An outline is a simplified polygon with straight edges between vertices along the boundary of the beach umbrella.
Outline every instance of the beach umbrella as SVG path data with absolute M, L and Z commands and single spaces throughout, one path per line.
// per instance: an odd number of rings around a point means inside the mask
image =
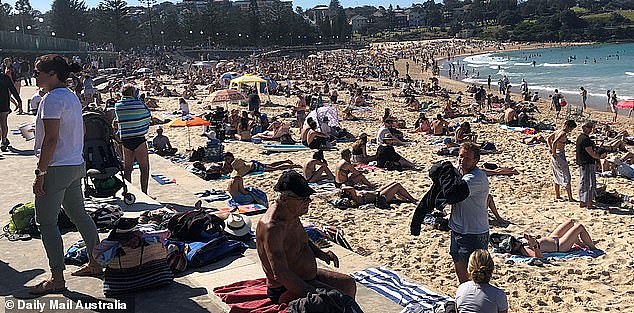
M 325 117 L 328 119 L 328 125 L 332 127 L 339 126 L 339 121 L 336 106 L 325 106 L 324 107 L 320 107 L 310 112 L 306 117 L 312 117 L 319 125 L 323 121 Z M 304 124 L 307 125 L 307 118 Z
M 191 140 L 189 130 L 190 127 L 199 126 L 208 126 L 212 124 L 210 122 L 199 117 L 187 115 L 180 118 L 176 118 L 165 125 L 167 127 L 187 127 L 188 140 L 189 148 L 191 148 Z
M 634 99 L 623 99 L 625 100 L 620 100 L 616 105 L 617 108 L 625 109 L 630 108 L 634 108 Z
M 220 90 L 214 92 L 207 97 L 207 101 L 212 102 L 210 103 L 226 102 L 246 100 L 246 96 L 238 90 L 232 89 L 226 89 Z

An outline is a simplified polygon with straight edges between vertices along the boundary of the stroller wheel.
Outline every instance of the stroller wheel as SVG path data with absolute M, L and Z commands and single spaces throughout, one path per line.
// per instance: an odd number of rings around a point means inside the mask
M 136 199 L 135 195 L 131 193 L 126 193 L 122 196 L 124 196 L 124 203 L 128 205 L 131 205 L 135 203 Z

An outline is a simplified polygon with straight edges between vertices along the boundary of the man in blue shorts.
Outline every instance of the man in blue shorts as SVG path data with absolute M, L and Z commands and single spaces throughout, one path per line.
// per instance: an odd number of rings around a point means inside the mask
M 449 227 L 451 230 L 451 236 L 450 251 L 458 279 L 461 284 L 469 280 L 467 269 L 468 260 L 472 252 L 479 249 L 487 249 L 489 234 L 489 227 L 487 207 L 489 190 L 489 185 L 487 177 L 485 173 L 476 166 L 480 158 L 480 147 L 472 142 L 466 142 L 461 145 L 458 157 L 458 168 L 463 180 L 467 183 L 469 190 L 469 196 L 464 200 L 452 205 L 451 213 L 449 221 Z

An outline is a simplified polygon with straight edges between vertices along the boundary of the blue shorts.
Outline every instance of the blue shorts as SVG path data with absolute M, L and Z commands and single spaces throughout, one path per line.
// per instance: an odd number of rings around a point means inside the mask
M 461 261 L 467 263 L 472 252 L 479 249 L 487 249 L 488 245 L 489 238 L 489 234 L 488 232 L 481 234 L 460 234 L 452 230 L 451 233 L 450 254 L 454 262 L 458 262 Z

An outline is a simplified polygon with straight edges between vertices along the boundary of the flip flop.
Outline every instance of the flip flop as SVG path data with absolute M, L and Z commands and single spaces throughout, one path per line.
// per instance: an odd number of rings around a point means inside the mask
M 103 274 L 103 269 L 100 267 L 96 267 L 88 265 L 83 266 L 77 270 L 71 273 L 71 276 L 82 277 L 101 277 Z
M 65 285 L 65 281 L 62 281 L 63 285 L 59 286 L 53 286 L 53 284 L 55 284 L 48 280 L 45 280 L 32 287 L 29 287 L 29 293 L 33 295 L 41 296 L 54 293 L 61 293 L 67 290 L 66 286 Z

